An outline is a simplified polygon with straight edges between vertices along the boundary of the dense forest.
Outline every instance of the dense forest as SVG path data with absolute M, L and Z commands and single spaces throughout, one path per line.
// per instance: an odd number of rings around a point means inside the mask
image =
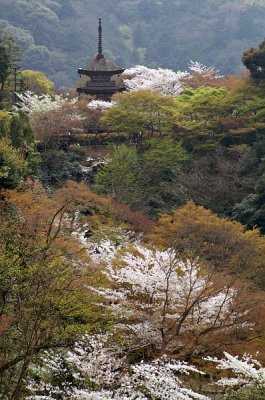
M 265 389 L 265 351 L 264 305 L 265 295 L 265 190 L 265 41 L 258 40 L 253 47 L 245 46 L 239 56 L 237 48 L 227 69 L 232 71 L 242 62 L 243 74 L 232 75 L 220 73 L 215 63 L 209 65 L 182 57 L 181 69 L 176 72 L 160 57 L 153 65 L 148 59 L 156 59 L 151 54 L 135 50 L 136 39 L 114 44 L 117 49 L 126 49 L 126 58 L 148 64 L 127 68 L 121 77 L 126 90 L 105 101 L 86 95 L 77 96 L 72 88 L 57 90 L 52 79 L 59 54 L 64 65 L 67 48 L 53 46 L 57 39 L 61 47 L 63 36 L 68 46 L 76 40 L 68 26 L 74 20 L 80 30 L 75 34 L 85 49 L 88 44 L 79 18 L 94 32 L 95 3 L 90 1 L 92 24 L 86 16 L 83 1 L 42 1 L 41 12 L 50 15 L 50 26 L 40 24 L 39 1 L 0 1 L 4 4 L 2 16 L 9 20 L 0 32 L 0 399 L 8 400 L 263 400 Z M 263 17 L 262 2 L 230 2 L 218 1 L 196 2 L 200 7 L 198 14 L 190 1 L 117 1 L 106 27 L 114 25 L 118 33 L 139 32 L 144 16 L 159 21 L 162 27 L 169 28 L 162 20 L 172 19 L 176 10 L 192 15 L 196 21 L 204 15 L 203 6 L 223 25 L 226 17 L 252 12 L 251 22 Z M 34 42 L 30 31 L 10 23 L 11 7 L 21 12 L 12 16 L 35 30 Z M 166 46 L 149 30 L 153 41 L 161 44 L 168 59 L 177 56 L 169 40 Z M 110 10 L 109 2 L 102 1 L 102 16 Z M 28 59 L 27 69 L 17 67 L 17 62 Z M 119 29 L 117 14 L 119 18 L 129 24 Z M 240 43 L 244 43 L 245 25 L 240 34 Z M 45 76 L 42 66 L 50 68 Z
M 243 50 L 261 41 L 264 35 L 265 6 L 263 0 L 156 0 L 15 0 L 0 0 L 0 27 L 15 36 L 24 51 L 22 64 L 25 69 L 33 69 L 43 71 L 59 86 L 73 85 L 76 81 L 76 68 L 86 66 L 90 58 L 96 51 L 97 17 L 103 17 L 104 33 L 104 49 L 107 55 L 116 58 L 117 63 L 127 67 L 137 64 L 142 64 L 152 67 L 168 67 L 174 70 L 185 69 L 190 59 L 214 66 L 224 74 L 237 73 L 240 69 L 240 58 Z

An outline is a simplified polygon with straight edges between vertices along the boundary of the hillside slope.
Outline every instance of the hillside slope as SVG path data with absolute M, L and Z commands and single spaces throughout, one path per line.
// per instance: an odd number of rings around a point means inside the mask
M 23 67 L 45 71 L 58 85 L 72 85 L 76 80 L 76 68 L 87 64 L 92 54 L 96 52 L 97 34 L 97 17 L 102 16 L 104 27 L 104 49 L 106 54 L 116 59 L 118 63 L 127 66 L 139 63 L 154 67 L 158 66 L 184 70 L 190 59 L 199 61 L 217 67 L 224 73 L 237 73 L 241 67 L 239 60 L 243 50 L 260 42 L 265 36 L 265 0 L 115 0 L 36 0 L 0 0 L 0 28 L 5 29 L 15 35 L 24 51 Z

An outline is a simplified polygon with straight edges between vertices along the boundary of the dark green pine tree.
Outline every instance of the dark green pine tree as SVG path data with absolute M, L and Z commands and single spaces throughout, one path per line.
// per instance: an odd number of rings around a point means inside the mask
M 253 79 L 264 79 L 265 77 L 265 40 L 263 40 L 259 45 L 257 48 L 253 48 L 253 47 L 247 50 L 243 53 L 242 60 L 243 63 L 250 72 Z

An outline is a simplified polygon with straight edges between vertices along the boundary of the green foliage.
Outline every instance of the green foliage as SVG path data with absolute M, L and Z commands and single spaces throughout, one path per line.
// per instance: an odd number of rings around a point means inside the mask
M 89 262 L 88 258 L 66 228 L 61 224 L 64 216 L 74 213 L 79 204 L 91 198 L 87 190 L 82 187 L 69 184 L 66 189 L 62 189 L 52 198 L 48 198 L 37 184 L 29 191 L 6 191 L 2 194 L 0 212 L 0 331 L 1 338 L 0 345 L 0 395 L 6 399 L 20 398 L 27 375 L 30 363 L 43 351 L 68 346 L 76 340 L 80 339 L 83 334 L 96 326 L 95 307 L 93 296 L 88 294 L 86 286 L 93 271 L 87 269 Z
M 224 88 L 202 87 L 198 89 L 185 89 L 183 93 L 175 99 L 176 104 L 175 119 L 177 135 L 181 137 L 188 148 L 197 151 L 214 148 L 218 143 L 224 132 L 225 121 L 234 117 L 237 108 L 240 103 L 242 95 L 238 94 L 234 94 Z
M 20 55 L 20 51 L 13 36 L 6 32 L 1 29 L 0 30 L 0 83 L 1 87 L 0 88 L 3 90 L 6 82 L 8 78 L 12 64 L 13 64 L 18 61 Z
M 187 153 L 183 147 L 181 142 L 177 142 L 173 139 L 169 137 L 166 137 L 162 139 L 164 140 L 152 139 L 144 143 L 145 150 L 143 155 L 143 159 L 145 162 L 147 167 L 157 168 L 160 170 L 166 169 L 167 170 L 172 170 L 173 167 L 181 161 L 185 161 L 188 157 Z
M 6 111 L 4 111 L 0 110 L 0 137 L 8 137 L 10 133 L 10 126 L 11 118 L 10 114 Z
M 94 188 L 97 193 L 102 194 L 108 194 L 114 197 L 119 202 L 132 204 L 140 202 L 141 196 L 141 189 L 140 168 L 139 159 L 135 147 L 127 147 L 122 145 L 114 148 L 110 162 L 109 162 L 102 167 L 96 175 Z
M 248 123 L 252 125 L 252 127 L 255 123 L 259 123 L 265 122 L 265 100 L 263 96 L 253 96 L 249 99 L 245 99 L 247 100 L 240 106 L 239 111 L 240 113 L 247 116 Z
M 136 135 L 137 139 L 144 137 L 144 136 L 151 137 L 155 132 L 160 134 L 170 131 L 172 128 L 172 124 L 174 100 L 170 96 L 165 96 L 159 93 L 146 90 L 140 90 L 138 91 L 113 95 L 113 100 L 117 103 L 105 112 L 101 120 L 102 125 L 115 132 L 126 132 L 131 136 Z
M 52 95 L 54 92 L 54 83 L 49 80 L 45 75 L 43 72 L 37 71 L 27 70 L 23 70 L 21 74 L 23 81 L 23 88 L 25 91 L 29 91 L 34 92 L 34 93 L 39 95 L 43 94 L 47 94 Z
M 71 179 L 73 180 L 80 181 L 82 177 L 82 173 L 80 168 L 80 164 L 76 161 L 76 157 L 72 157 L 71 153 L 67 153 L 62 150 L 49 150 L 41 153 L 40 178 L 44 186 L 48 187 L 61 185 L 63 181 Z
M 9 66 L 9 61 L 7 52 L 6 48 L 2 45 L 1 44 L 0 51 L 0 77 L 1 89 L 3 89 L 8 76 Z
M 265 180 L 265 174 L 263 173 L 257 180 L 252 193 L 243 198 L 241 202 L 235 204 L 233 216 L 249 227 L 255 226 L 259 226 L 262 232 L 265 233 L 265 208 L 264 204 L 265 194 L 264 188 Z
M 34 145 L 34 139 L 35 139 L 32 128 L 31 127 L 27 115 L 21 112 L 19 112 L 15 114 L 12 114 L 12 118 L 10 126 L 10 136 L 12 143 L 13 146 L 17 148 L 21 148 L 24 146 L 29 147 Z
M 174 194 L 174 187 L 171 186 L 174 179 L 179 180 L 183 179 L 180 167 L 188 158 L 187 154 L 181 143 L 169 137 L 159 139 L 155 138 L 143 142 L 139 148 L 131 147 L 127 147 L 123 145 L 115 148 L 110 162 L 103 166 L 95 175 L 95 183 L 94 188 L 98 193 L 111 195 L 117 202 L 129 204 L 136 208 L 146 211 L 153 216 L 165 209 L 169 209 L 174 204 L 183 204 L 178 198 L 184 196 Z
M 13 188 L 19 185 L 26 176 L 39 177 L 39 172 L 40 156 L 35 147 L 35 140 L 27 115 L 21 112 L 11 114 L 6 111 L 0 111 L 0 138 L 3 139 L 1 147 L 2 154 L 1 159 L 1 167 L 2 171 L 1 176 L 1 188 Z
M 12 147 L 10 142 L 8 139 L 4 138 L 0 140 L 0 188 L 14 188 L 20 185 L 23 181 L 26 174 L 27 168 L 27 163 L 22 155 L 20 151 Z
M 263 233 L 265 229 L 264 196 L 264 173 L 265 143 L 264 134 L 265 124 L 263 86 L 257 84 L 247 77 L 237 78 L 231 77 L 223 81 L 223 87 L 200 87 L 196 89 L 186 88 L 180 96 L 170 99 L 170 103 L 162 103 L 168 98 L 159 99 L 156 92 L 148 105 L 144 101 L 149 98 L 150 92 L 142 91 L 119 95 L 117 105 L 105 113 L 102 120 L 110 130 L 123 131 L 128 134 L 131 141 L 137 143 L 137 153 L 140 172 L 137 178 L 142 189 L 138 203 L 134 196 L 126 198 L 126 202 L 154 217 L 163 212 L 169 212 L 191 200 L 212 210 L 222 216 L 235 218 L 249 227 L 259 226 Z M 112 190 L 110 182 L 116 179 L 119 184 L 120 170 L 117 176 L 113 170 L 110 181 L 106 178 L 99 189 L 101 193 L 117 195 Z M 163 120 L 164 128 L 161 137 L 156 129 L 160 106 L 165 112 Z M 151 123 L 154 115 L 154 124 Z
M 160 213 L 171 208 L 172 207 L 181 205 L 184 200 L 185 202 L 185 190 L 183 190 L 183 179 L 185 179 L 182 171 L 185 164 L 188 160 L 188 154 L 183 147 L 181 142 L 177 141 L 170 137 L 166 137 L 159 139 L 152 139 L 143 143 L 142 147 L 139 149 L 142 161 L 142 165 L 141 174 L 145 189 L 145 201 L 146 209 L 149 210 L 151 216 L 155 216 Z M 177 192 L 175 187 L 179 187 L 180 190 Z
M 21 112 L 16 113 L 12 113 L 5 111 L 0 111 L 0 137 L 8 137 L 11 141 L 13 146 L 20 149 L 24 145 L 30 146 L 34 145 L 34 135 L 28 119 L 27 115 Z

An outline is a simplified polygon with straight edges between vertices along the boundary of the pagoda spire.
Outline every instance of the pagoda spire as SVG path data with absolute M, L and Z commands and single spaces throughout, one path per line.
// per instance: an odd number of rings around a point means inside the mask
M 98 35 L 98 58 L 101 58 L 105 56 L 103 56 L 102 45 L 102 29 L 101 18 L 99 18 Z

